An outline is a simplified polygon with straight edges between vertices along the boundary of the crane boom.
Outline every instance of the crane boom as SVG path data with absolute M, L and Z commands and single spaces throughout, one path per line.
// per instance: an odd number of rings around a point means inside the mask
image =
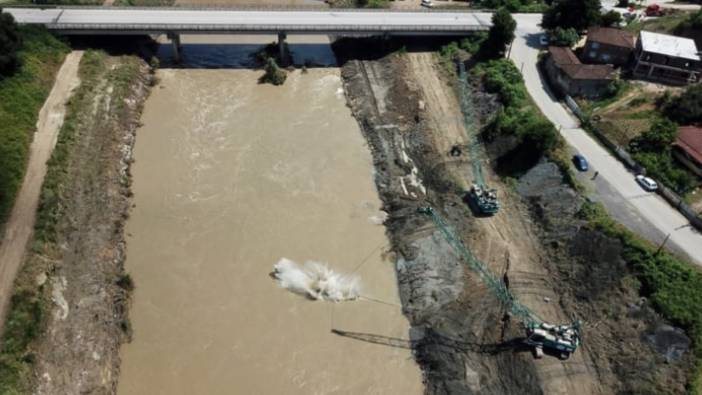
M 493 274 L 484 263 L 477 259 L 456 235 L 452 228 L 431 206 L 419 208 L 419 212 L 428 215 L 444 237 L 447 242 L 468 266 L 472 270 L 478 274 L 480 278 L 497 298 L 511 313 L 515 317 L 521 320 L 526 329 L 527 335 L 525 343 L 534 347 L 535 353 L 539 358 L 544 348 L 557 351 L 561 359 L 567 359 L 577 348 L 580 343 L 580 322 L 576 321 L 570 325 L 554 325 L 546 323 L 536 314 L 517 300 L 512 294 L 503 281 Z

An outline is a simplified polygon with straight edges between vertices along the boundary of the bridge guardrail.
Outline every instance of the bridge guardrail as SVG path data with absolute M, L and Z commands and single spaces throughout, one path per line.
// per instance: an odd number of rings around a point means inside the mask
M 83 30 L 100 31 L 152 31 L 157 32 L 180 31 L 223 31 L 268 32 L 272 31 L 291 32 L 301 31 L 306 32 L 374 32 L 387 33 L 420 32 L 443 33 L 472 32 L 489 27 L 485 25 L 466 25 L 449 28 L 439 25 L 427 25 L 423 26 L 411 25 L 367 25 L 363 26 L 355 25 L 281 25 L 277 24 L 267 25 L 235 24 L 145 24 L 87 23 L 64 23 L 48 23 L 44 25 L 49 29 L 58 31 L 62 30 L 79 31 Z

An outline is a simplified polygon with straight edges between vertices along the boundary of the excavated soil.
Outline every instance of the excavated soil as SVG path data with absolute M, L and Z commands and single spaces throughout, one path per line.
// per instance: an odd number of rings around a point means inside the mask
M 411 52 L 355 61 L 347 52 L 341 58 L 347 60 L 341 69 L 348 101 L 371 147 L 377 172 L 376 183 L 389 216 L 385 224 L 398 259 L 397 270 L 404 310 L 412 323 L 417 359 L 425 373 L 428 393 L 534 394 L 547 393 L 581 394 L 608 393 L 600 385 L 587 350 L 580 351 L 564 362 L 550 357 L 535 362 L 529 350 L 520 345 L 524 333 L 520 323 L 510 319 L 493 295 L 461 261 L 443 240 L 427 217 L 417 212 L 419 207 L 432 206 L 453 226 L 464 243 L 497 275 L 504 277 L 520 300 L 550 322 L 569 322 L 569 316 L 558 303 L 558 297 L 543 262 L 546 258 L 525 206 L 487 170 L 486 175 L 491 185 L 498 188 L 503 204 L 501 212 L 493 218 L 474 218 L 462 198 L 472 178 L 467 150 L 467 139 L 456 97 L 440 76 L 436 60 L 431 54 Z M 462 147 L 458 155 L 452 147 Z M 343 46 L 337 46 L 337 52 L 344 52 Z
M 131 283 L 124 275 L 125 245 L 123 227 L 130 205 L 130 174 L 131 154 L 141 107 L 150 89 L 148 65 L 136 58 L 106 57 L 105 71 L 88 94 L 94 98 L 93 105 L 82 109 L 75 123 L 76 136 L 69 149 L 64 183 L 60 187 L 61 214 L 57 227 L 57 240 L 29 254 L 19 281 L 26 287 L 33 281 L 50 303 L 44 332 L 32 347 L 34 362 L 34 394 L 110 394 L 115 392 L 119 369 L 119 346 L 130 337 L 127 308 Z M 134 71 L 129 80 L 109 73 L 128 61 Z M 126 84 L 126 95 L 120 96 L 115 92 L 124 92 L 116 84 Z
M 665 324 L 644 299 L 639 298 L 623 260 L 618 242 L 587 228 L 577 214 L 585 200 L 565 184 L 557 166 L 545 162 L 533 168 L 513 188 L 504 185 L 491 168 L 509 148 L 510 141 L 498 141 L 485 148 L 489 155 L 482 163 L 487 182 L 497 189 L 503 208 L 492 218 L 475 218 L 461 199 L 472 178 L 466 135 L 457 100 L 432 53 L 388 53 L 387 43 L 379 55 L 359 54 L 342 42 L 335 47 L 343 61 L 342 72 L 347 100 L 372 150 L 376 172 L 376 184 L 389 217 L 385 224 L 398 260 L 397 271 L 404 311 L 411 323 L 416 359 L 424 371 L 428 394 L 586 394 L 684 392 L 685 372 L 690 363 L 689 340 L 681 331 Z M 522 344 L 524 333 L 519 321 L 509 318 L 491 293 L 444 242 L 428 218 L 416 210 L 431 205 L 454 227 L 466 246 L 496 274 L 503 277 L 515 297 L 550 323 L 568 323 L 574 316 L 584 321 L 584 344 L 565 362 L 549 356 L 537 361 Z M 481 91 L 472 92 L 478 119 L 484 120 L 497 110 L 494 99 Z

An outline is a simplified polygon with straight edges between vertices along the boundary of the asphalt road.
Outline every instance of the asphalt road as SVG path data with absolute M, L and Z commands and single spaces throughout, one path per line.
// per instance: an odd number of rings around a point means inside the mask
M 346 11 L 253 11 L 204 9 L 200 10 L 167 8 L 163 9 L 132 9 L 103 7 L 96 8 L 39 9 L 35 8 L 6 8 L 5 12 L 11 13 L 19 23 L 50 24 L 59 28 L 63 25 L 81 24 L 97 29 L 156 25 L 178 31 L 183 27 L 208 26 L 215 29 L 248 31 L 267 30 L 292 32 L 304 30 L 313 32 L 343 28 L 374 31 L 410 31 L 438 30 L 452 32 L 467 31 L 489 27 L 491 15 L 487 13 L 453 12 Z
M 512 47 L 510 57 L 521 70 L 529 93 L 547 118 L 551 120 L 570 146 L 587 158 L 591 168 L 591 172 L 598 171 L 599 175 L 594 181 L 589 177 L 582 177 L 592 189 L 594 199 L 600 200 L 615 218 L 634 231 L 656 243 L 660 243 L 670 234 L 667 246 L 676 252 L 683 254 L 699 265 L 702 265 L 702 235 L 691 227 L 686 219 L 675 209 L 655 193 L 647 193 L 635 182 L 634 175 L 591 136 L 581 129 L 575 117 L 560 104 L 551 94 L 537 67 L 539 49 L 538 38 L 543 33 L 539 26 L 541 15 L 522 14 L 514 16 L 518 23 L 516 38 Z

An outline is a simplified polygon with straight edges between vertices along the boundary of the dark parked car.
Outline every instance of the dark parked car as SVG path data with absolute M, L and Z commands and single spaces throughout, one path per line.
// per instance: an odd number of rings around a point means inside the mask
M 583 172 L 587 171 L 589 167 L 588 164 L 587 160 L 582 155 L 578 154 L 577 154 L 573 156 L 573 162 L 575 166 L 579 171 Z

